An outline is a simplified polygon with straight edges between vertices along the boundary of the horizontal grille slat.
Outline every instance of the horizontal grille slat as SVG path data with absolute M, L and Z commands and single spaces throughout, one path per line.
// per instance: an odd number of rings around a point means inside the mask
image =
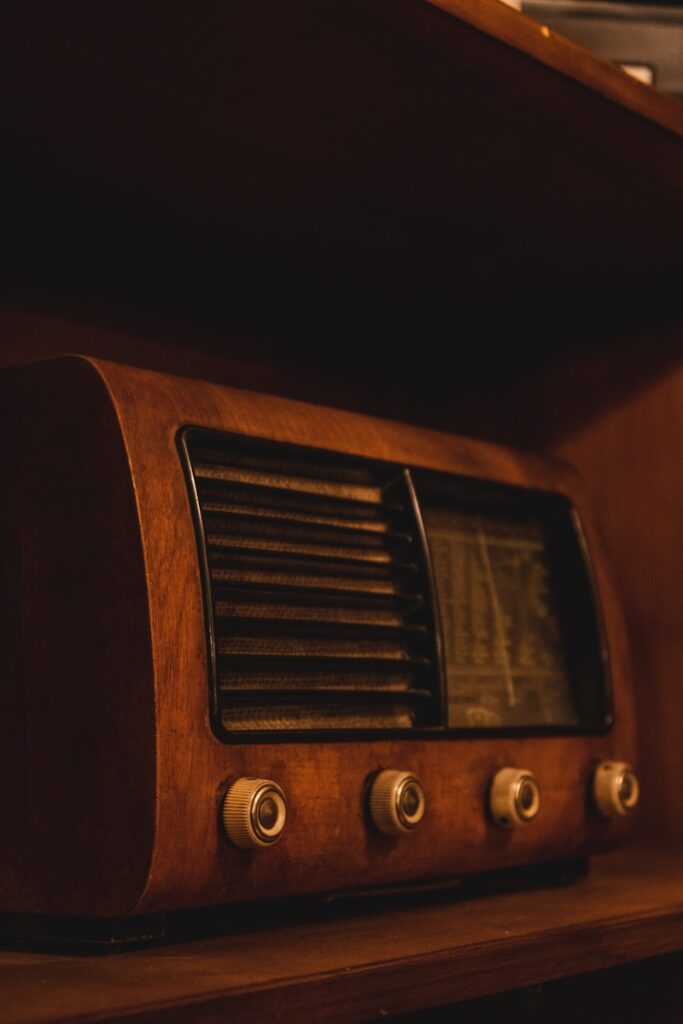
M 276 622 L 280 628 L 300 628 L 311 625 L 318 628 L 329 625 L 337 629 L 341 628 L 424 631 L 425 627 L 420 625 L 410 625 L 404 622 L 405 617 L 398 610 L 339 607 L 299 606 L 289 603 L 279 605 L 275 604 L 221 601 L 216 601 L 215 606 L 216 619 L 240 623 L 240 628 L 244 628 L 245 623 L 256 622 L 260 628 L 266 628 Z
M 215 711 L 226 734 L 239 733 L 408 729 L 439 722 L 434 633 L 423 552 L 408 490 L 400 469 L 341 456 L 188 429 L 185 442 L 198 504 L 199 539 L 206 566 L 207 598 L 212 619 L 211 640 L 215 679 Z
M 221 672 L 225 674 L 226 666 L 233 665 L 237 671 L 248 663 L 253 669 L 260 668 L 266 673 L 276 666 L 280 668 L 290 668 L 297 664 L 303 670 L 316 670 L 323 674 L 327 671 L 333 671 L 353 665 L 360 672 L 376 674 L 383 672 L 391 672 L 404 667 L 416 672 L 430 668 L 429 659 L 409 658 L 388 658 L 381 655 L 357 654 L 336 654 L 332 652 L 326 655 L 306 653 L 284 655 L 279 652 L 248 652 L 244 654 L 218 651 L 218 660 Z
M 214 569 L 211 574 L 212 579 L 217 583 L 241 584 L 247 587 L 251 586 L 260 587 L 267 583 L 272 589 L 286 589 L 293 594 L 300 590 L 318 591 L 334 593 L 358 593 L 360 597 L 367 593 L 391 597 L 400 596 L 401 592 L 397 582 L 368 579 L 362 579 L 362 586 L 357 579 L 336 577 L 310 576 L 291 574 L 281 574 L 274 581 L 266 570 Z M 405 595 L 409 600 L 413 595 Z
M 234 635 L 226 637 L 219 637 L 217 641 L 217 650 L 220 655 L 280 656 L 284 658 L 292 658 L 317 657 L 325 664 L 330 658 L 352 658 L 358 660 L 369 658 L 380 661 L 388 660 L 410 662 L 411 656 L 405 645 L 399 639 L 393 640 L 370 638 L 362 639 L 355 637 L 333 638 L 329 635 L 309 637 L 280 635 Z
M 322 538 L 355 544 L 361 541 L 369 545 L 381 546 L 386 540 L 395 544 L 411 543 L 413 539 L 410 534 L 393 531 L 389 523 L 378 520 L 345 518 L 341 516 L 315 514 L 311 512 L 298 512 L 294 510 L 262 509 L 246 505 L 230 504 L 207 500 L 201 503 L 206 516 L 207 528 L 211 530 L 234 529 L 233 523 L 238 523 L 240 529 L 247 533 L 260 533 L 292 537 L 307 536 L 311 526 L 317 527 L 316 535 Z
M 209 547 L 232 550 L 236 552 L 251 551 L 255 553 L 272 554 L 297 555 L 307 559 L 325 560 L 326 564 L 331 559 L 339 562 L 364 563 L 390 565 L 392 561 L 390 552 L 373 548 L 335 547 L 327 547 L 312 540 L 308 543 L 296 543 L 283 539 L 279 541 L 263 538 L 241 537 L 234 534 L 230 535 L 208 534 L 207 543 Z
M 382 708 L 372 703 L 364 705 L 360 701 L 353 706 L 338 705 L 331 699 L 326 705 L 299 703 L 289 705 L 245 706 L 237 704 L 223 710 L 222 715 L 223 724 L 229 731 L 258 733 L 263 732 L 279 732 L 354 731 L 378 730 L 385 731 L 414 729 L 416 722 L 415 713 L 411 707 L 400 703 L 391 708 Z
M 225 479 L 207 476 L 203 478 L 196 478 L 198 494 L 202 502 L 213 500 L 221 504 L 246 504 L 252 508 L 261 504 L 268 509 L 284 509 L 297 514 L 301 512 L 334 517 L 341 516 L 369 522 L 390 522 L 396 517 L 401 517 L 401 505 L 390 501 L 367 501 L 338 494 L 324 494 L 313 492 L 285 490 L 263 483 L 241 483 L 237 486 Z
M 295 670 L 284 671 L 281 666 L 273 666 L 270 671 L 264 671 L 263 666 L 258 666 L 256 671 L 243 670 L 230 666 L 229 672 L 219 677 L 220 692 L 229 700 L 231 695 L 244 691 L 317 691 L 324 693 L 334 691 L 365 692 L 388 691 L 398 694 L 414 689 L 415 675 L 410 665 L 402 669 L 394 668 L 377 674 L 370 671 L 360 671 L 356 665 L 345 665 L 340 668 L 323 673 L 299 667 Z
M 418 622 L 416 616 L 420 610 L 425 596 L 417 591 L 402 590 L 393 596 L 371 593 L 361 587 L 357 590 L 323 590 L 312 588 L 304 589 L 269 586 L 255 586 L 246 588 L 242 585 L 232 586 L 229 582 L 213 581 L 212 591 L 215 603 L 246 600 L 255 603 L 259 603 L 308 607 L 318 607 L 332 610 L 340 608 L 348 608 L 350 604 L 358 610 L 365 611 L 395 612 L 405 617 L 405 621 Z
M 248 441 L 246 446 L 242 445 L 240 450 L 218 447 L 211 445 L 203 447 L 199 445 L 194 447 L 194 458 L 196 463 L 204 463 L 214 466 L 240 467 L 243 471 L 251 469 L 258 472 L 276 475 L 295 475 L 316 480 L 322 479 L 373 486 L 377 486 L 376 476 L 366 463 L 357 462 L 352 465 L 348 460 L 342 465 L 334 455 L 331 460 L 326 453 L 320 453 L 324 458 L 318 460 L 307 457 L 311 452 L 303 447 L 291 448 L 279 457 L 276 453 L 278 448 L 282 451 L 284 446 L 273 443 L 259 446 L 261 451 L 257 451 L 253 441 Z
M 336 639 L 341 641 L 347 638 L 352 641 L 378 643 L 383 640 L 388 642 L 399 641 L 405 645 L 422 642 L 425 635 L 424 627 L 404 624 L 384 626 L 369 622 L 316 619 L 285 619 L 281 618 L 216 616 L 216 636 L 235 636 L 242 633 L 245 637 L 276 637 L 300 639 L 305 642 L 310 642 L 312 638 L 323 644 L 332 642 Z
M 360 699 L 364 701 L 385 703 L 397 700 L 404 701 L 417 702 L 431 699 L 431 691 L 412 688 L 363 688 L 335 687 L 327 685 L 323 687 L 272 687 L 266 692 L 260 687 L 249 688 L 245 687 L 223 692 L 222 696 L 228 701 L 237 700 L 252 700 L 256 702 L 275 700 L 281 702 L 300 697 L 312 702 L 324 701 L 328 694 L 333 694 L 336 701 L 351 701 Z
M 225 567 L 239 571 L 269 572 L 274 579 L 285 579 L 289 576 L 319 576 L 325 578 L 343 578 L 375 580 L 386 580 L 414 576 L 418 570 L 417 564 L 396 561 L 383 563 L 334 558 L 312 554 L 307 557 L 296 554 L 277 553 L 268 551 L 229 549 L 206 545 L 217 573 Z
M 195 468 L 196 477 L 207 479 L 218 479 L 233 483 L 245 483 L 267 488 L 274 488 L 302 493 L 307 496 L 320 495 L 347 500 L 359 501 L 380 506 L 382 505 L 382 494 L 380 488 L 355 484 L 345 484 L 332 481 L 323 481 L 307 478 L 282 475 L 272 475 L 232 466 L 209 466 L 198 464 Z
M 269 601 L 282 600 L 296 602 L 308 601 L 331 607 L 352 600 L 360 606 L 372 608 L 403 608 L 406 614 L 419 611 L 423 601 L 423 595 L 419 593 L 399 590 L 392 594 L 377 591 L 371 592 L 367 589 L 349 587 L 336 589 L 330 588 L 322 589 L 316 586 L 304 587 L 271 584 L 266 592 Z M 240 582 L 235 586 L 229 581 L 216 580 L 212 575 L 213 592 L 218 600 L 237 589 L 241 590 L 243 597 L 260 598 L 264 593 L 263 585 L 257 582 L 251 583 Z

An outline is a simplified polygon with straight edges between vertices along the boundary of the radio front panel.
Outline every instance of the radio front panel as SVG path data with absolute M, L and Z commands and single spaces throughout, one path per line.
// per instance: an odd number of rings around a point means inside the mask
M 572 471 L 556 462 L 433 431 L 74 357 L 40 363 L 4 373 L 4 469 L 19 483 L 2 531 L 7 565 L 23 530 L 21 571 L 4 577 L 24 595 L 3 643 L 12 714 L 0 726 L 3 741 L 26 781 L 21 811 L 0 835 L 0 898 L 5 912 L 124 916 L 280 896 L 444 880 L 475 872 L 588 856 L 625 839 L 639 795 L 631 682 L 623 623 L 588 504 Z M 75 583 L 64 600 L 64 581 L 70 572 Z
M 330 740 L 350 735 L 416 735 L 601 732 L 611 727 L 611 689 L 601 613 L 577 510 L 563 496 L 306 448 L 186 427 L 178 437 L 193 507 L 207 625 L 211 718 L 218 738 L 250 743 L 260 738 Z

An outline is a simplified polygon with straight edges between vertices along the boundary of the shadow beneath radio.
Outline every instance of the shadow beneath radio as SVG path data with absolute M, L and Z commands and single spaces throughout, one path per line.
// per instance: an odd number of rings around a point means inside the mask
M 426 882 L 412 885 L 384 887 L 320 895 L 300 896 L 215 907 L 184 910 L 127 918 L 75 918 L 22 914 L 0 914 L 0 950 L 19 952 L 39 952 L 73 956 L 97 955 L 234 935 L 255 933 L 280 928 L 372 915 L 381 911 L 400 910 L 483 898 L 507 892 L 571 885 L 589 872 L 589 860 L 581 858 Z

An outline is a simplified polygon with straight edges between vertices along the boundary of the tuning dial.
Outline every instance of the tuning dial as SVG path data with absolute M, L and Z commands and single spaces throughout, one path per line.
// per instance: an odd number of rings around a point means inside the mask
M 605 760 L 596 767 L 593 778 L 593 793 L 596 805 L 601 814 L 606 818 L 629 815 L 635 808 L 639 799 L 639 784 L 637 775 L 631 765 L 627 763 Z
M 379 831 L 388 835 L 397 835 L 412 831 L 419 825 L 425 815 L 426 801 L 424 788 L 416 776 L 408 772 L 393 770 L 384 770 L 376 777 L 370 790 L 370 812 L 374 824 Z
M 530 771 L 508 767 L 497 772 L 491 785 L 489 799 L 491 812 L 496 823 L 505 827 L 512 827 L 516 825 L 526 825 L 536 817 L 540 807 L 540 791 L 536 778 Z
M 240 847 L 246 849 L 271 846 L 280 839 L 285 826 L 287 813 L 285 796 L 281 788 L 272 781 L 263 779 L 239 778 L 228 790 L 223 801 L 222 818 L 225 831 L 231 842 Z

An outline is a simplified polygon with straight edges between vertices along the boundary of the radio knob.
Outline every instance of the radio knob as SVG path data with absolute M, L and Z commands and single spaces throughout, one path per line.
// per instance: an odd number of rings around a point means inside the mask
M 593 778 L 593 793 L 596 805 L 601 814 L 606 818 L 629 815 L 635 808 L 639 799 L 639 783 L 637 775 L 629 763 L 605 760 L 596 767 Z
M 279 840 L 285 827 L 287 813 L 285 796 L 281 788 L 273 781 L 262 779 L 240 778 L 230 787 L 225 796 L 222 808 L 222 820 L 226 834 L 232 843 L 244 849 L 271 846 Z
M 496 823 L 505 827 L 512 827 L 516 825 L 526 825 L 536 817 L 540 807 L 540 792 L 537 780 L 531 771 L 508 767 L 497 772 L 491 785 L 489 796 L 490 809 Z
M 426 806 L 426 798 L 424 788 L 416 776 L 408 772 L 393 770 L 384 770 L 376 777 L 370 790 L 370 811 L 373 823 L 380 832 L 389 835 L 397 835 L 412 831 L 418 826 L 424 817 Z

